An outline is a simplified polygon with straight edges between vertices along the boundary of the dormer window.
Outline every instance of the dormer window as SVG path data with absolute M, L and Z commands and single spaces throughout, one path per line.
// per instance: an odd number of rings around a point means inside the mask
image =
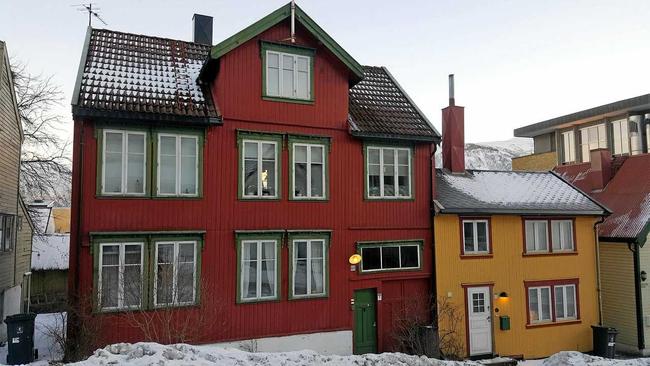
M 313 101 L 313 59 L 314 49 L 285 45 L 264 42 L 262 43 L 263 65 L 263 98 L 269 100 L 278 100 L 304 102 L 309 102 Z

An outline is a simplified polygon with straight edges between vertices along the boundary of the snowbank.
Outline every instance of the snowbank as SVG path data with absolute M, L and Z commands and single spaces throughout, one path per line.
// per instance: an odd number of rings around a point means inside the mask
M 69 244 L 70 234 L 50 234 L 48 235 L 35 235 L 33 239 L 32 250 L 32 270 L 67 270 L 69 263 Z
M 594 366 L 643 366 L 650 365 L 650 359 L 634 359 L 618 360 L 606 359 L 599 357 L 589 355 L 574 351 L 564 351 L 553 355 L 543 361 L 542 366 L 581 366 L 585 365 Z

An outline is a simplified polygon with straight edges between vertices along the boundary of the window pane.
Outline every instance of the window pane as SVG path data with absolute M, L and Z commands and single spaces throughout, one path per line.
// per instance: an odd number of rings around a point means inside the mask
M 125 264 L 128 265 L 133 264 L 137 264 L 137 265 L 141 264 L 141 245 L 125 245 Z
M 410 196 L 409 170 L 408 166 L 398 166 L 398 182 L 399 196 L 407 197 Z
M 311 159 L 312 163 L 323 163 L 323 156 L 324 148 L 321 146 L 311 146 Z
M 303 295 L 307 294 L 307 259 L 297 259 L 294 263 L 295 268 L 294 279 L 294 295 Z
M 157 304 L 167 304 L 173 302 L 173 271 L 174 249 L 174 244 L 157 244 L 157 265 L 156 288 L 156 300 Z
M 571 250 L 574 248 L 573 243 L 573 226 L 571 221 L 563 221 L 562 224 L 562 248 L 565 250 Z
M 244 251 L 243 258 L 245 260 L 256 260 L 257 258 L 257 242 L 245 242 L 243 245 L 243 253 Z
M 394 155 L 395 151 L 392 149 L 383 149 L 383 167 L 384 187 L 383 185 L 384 192 L 384 196 L 395 196 L 395 180 L 394 161 L 395 157 Z
M 576 317 L 576 311 L 575 290 L 575 286 L 571 285 L 573 286 L 566 286 L 566 291 L 567 313 L 567 317 Z
M 551 302 L 550 289 L 548 288 L 542 288 L 540 289 L 541 293 L 541 320 L 549 320 L 551 319 L 550 310 L 550 300 Z
M 373 164 L 379 164 L 380 162 L 379 153 L 379 149 L 373 148 L 368 148 L 368 163 Z
M 194 263 L 179 263 L 177 272 L 177 302 L 182 303 L 194 302 Z
M 178 261 L 181 263 L 193 263 L 194 261 L 195 244 L 193 243 L 180 243 L 179 246 Z
M 488 244 L 487 227 L 487 223 L 483 222 L 476 222 L 477 230 L 478 251 L 484 252 L 488 251 Z
M 242 268 L 243 276 L 243 280 L 242 298 L 257 298 L 257 261 L 244 261 Z
M 464 231 L 464 248 L 465 252 L 471 252 L 475 251 L 474 244 L 473 222 L 465 222 L 463 223 Z
M 109 246 L 102 246 L 102 266 L 106 266 L 119 265 L 119 245 L 111 245 Z
M 418 256 L 418 246 L 401 246 L 401 267 L 404 268 L 419 267 Z
M 531 323 L 532 322 L 540 321 L 538 312 L 539 306 L 538 292 L 536 288 L 531 288 L 528 290 L 529 302 L 529 309 Z
M 118 305 L 118 292 L 119 270 L 119 266 L 112 266 L 108 267 L 102 267 L 101 279 L 101 304 L 102 308 L 117 307 Z
M 399 257 L 400 253 L 400 248 L 397 246 L 384 246 L 382 249 L 382 268 L 385 269 L 400 268 L 400 261 Z
M 297 145 L 295 147 L 295 156 L 294 158 L 296 162 L 305 163 L 307 162 L 307 146 Z
M 564 310 L 564 287 L 560 286 L 558 286 L 554 288 L 555 292 L 555 305 L 556 317 L 559 318 L 563 318 L 565 317 Z
M 372 270 L 381 269 L 380 248 L 377 247 L 373 248 L 361 248 L 362 260 L 362 270 Z
M 309 99 L 310 95 L 310 81 L 307 72 L 298 71 L 296 74 L 296 97 L 303 99 Z
M 307 197 L 307 163 L 296 163 L 294 169 L 295 178 L 294 185 L 294 195 L 297 197 Z
M 547 222 L 535 222 L 536 240 L 536 245 L 538 250 L 543 251 L 548 251 L 548 240 L 547 236 L 548 236 Z
M 312 164 L 311 169 L 311 197 L 324 197 L 323 182 L 323 164 Z
M 122 133 L 107 132 L 105 135 L 106 140 L 104 149 L 104 191 L 108 193 L 120 193 L 122 190 Z
M 127 134 L 128 141 L 127 150 L 128 150 L 127 163 L 127 193 L 144 193 L 144 184 L 145 174 L 144 170 L 145 162 L 145 136 L 140 134 Z
M 138 265 L 126 265 L 124 269 L 124 306 L 138 306 L 141 304 L 142 294 L 142 279 L 141 266 L 138 261 Z
M 244 146 L 245 156 L 246 159 L 257 159 L 258 155 L 258 143 L 254 142 L 245 142 Z
M 244 193 L 245 196 L 258 196 L 258 143 L 254 142 L 245 142 L 244 145 Z
M 311 241 L 311 258 L 323 258 L 324 254 L 323 252 L 324 248 L 323 249 L 324 243 L 320 240 L 315 240 Z
M 275 53 L 270 53 L 270 51 L 267 55 L 267 95 L 279 95 L 279 55 Z
M 324 259 L 312 259 L 311 264 L 311 294 L 320 294 L 324 293 Z
M 273 241 L 266 241 L 268 242 L 263 242 L 263 244 L 262 259 L 267 260 L 271 259 L 272 261 L 275 257 L 275 251 L 276 243 Z
M 159 189 L 160 193 L 167 194 L 172 194 L 176 193 L 176 137 L 170 136 L 161 136 L 159 141 L 160 145 L 159 168 L 160 169 L 159 176 L 160 176 Z
M 535 227 L 534 222 L 530 221 L 526 221 L 525 223 L 526 243 L 526 251 L 534 251 L 535 249 L 535 239 L 536 241 L 535 232 Z
M 293 60 L 293 56 L 282 55 L 282 96 L 287 97 L 293 97 L 294 95 L 293 90 L 294 92 L 294 81 Z
M 268 161 L 264 160 L 262 164 L 261 181 L 262 179 L 262 196 L 276 196 L 275 179 L 275 161 Z
M 275 296 L 275 260 L 263 260 L 261 270 L 262 268 L 261 278 L 262 276 L 261 283 L 261 297 Z
M 197 150 L 198 149 L 197 145 L 198 139 L 196 138 L 181 137 L 181 180 L 180 178 L 181 186 L 181 194 L 196 194 L 197 190 L 197 161 L 198 157 Z

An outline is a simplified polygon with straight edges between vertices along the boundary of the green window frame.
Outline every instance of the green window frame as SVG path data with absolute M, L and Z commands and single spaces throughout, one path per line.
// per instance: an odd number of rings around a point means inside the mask
M 105 311 L 137 310 L 144 308 L 145 292 L 145 242 L 141 239 L 132 239 L 124 238 L 124 240 L 118 241 L 102 242 L 98 244 L 97 257 L 97 292 L 96 301 L 98 309 Z M 105 300 L 105 291 L 111 278 L 109 277 L 113 277 L 115 281 L 115 299 Z M 134 248 L 138 248 L 139 256 L 139 260 L 135 262 L 127 260 L 129 254 L 133 254 Z M 132 273 L 135 268 L 139 269 L 139 276 L 133 277 L 129 279 L 125 278 L 128 269 Z M 109 263 L 109 258 L 117 256 L 117 263 Z M 137 304 L 132 301 L 135 296 L 139 297 Z M 139 281 L 139 286 L 133 286 L 136 279 Z M 111 276 L 109 274 L 114 269 L 118 271 Z M 109 300 L 111 305 L 105 305 Z M 109 249 L 117 249 L 117 251 L 113 250 L 109 251 Z
M 299 201 L 326 201 L 329 197 L 329 166 L 330 138 L 322 136 L 316 136 L 288 135 L 289 149 L 289 162 L 290 166 L 289 173 L 289 199 Z M 299 193 L 296 185 L 297 164 L 303 164 L 305 167 L 305 175 L 304 193 Z M 315 167 L 321 164 L 321 195 L 314 194 L 313 180 Z M 305 158 L 301 161 L 297 161 L 299 158 L 295 151 L 299 148 L 305 149 Z M 322 150 L 320 159 L 314 157 L 317 153 L 318 149 Z
M 376 241 L 372 242 L 357 242 L 357 253 L 363 257 L 359 267 L 359 273 L 365 273 L 387 272 L 394 271 L 416 271 L 422 269 L 423 253 L 423 249 L 424 241 L 420 239 L 415 240 Z M 408 265 L 413 259 L 413 253 L 417 253 L 417 266 Z M 380 261 L 378 265 L 370 264 L 371 259 Z M 415 247 L 416 251 L 411 250 Z M 397 258 L 393 257 L 397 254 Z
M 153 303 L 154 307 L 160 307 L 190 305 L 195 304 L 198 287 L 197 279 L 198 247 L 198 242 L 195 240 L 176 240 L 172 238 L 172 240 L 156 240 L 153 244 L 153 266 L 154 270 L 153 277 Z M 191 291 L 183 291 L 178 284 L 181 280 L 182 273 L 180 273 L 182 268 L 187 268 L 191 264 Z M 162 277 L 166 275 L 172 277 L 166 280 L 169 281 L 170 292 L 158 291 L 161 287 L 159 283 L 165 281 Z M 166 259 L 161 255 L 162 249 L 166 247 L 171 249 L 171 258 Z M 191 262 L 188 257 L 188 253 L 182 253 L 182 248 L 192 245 L 191 254 Z M 160 295 L 169 297 L 168 301 L 160 301 Z M 189 292 L 191 298 L 188 300 L 182 298 Z M 163 271 L 164 268 L 169 268 L 169 270 Z
M 96 129 L 97 151 L 96 197 L 104 198 L 163 198 L 175 198 L 190 199 L 202 197 L 203 183 L 203 159 L 205 136 L 205 130 L 196 128 L 152 127 L 138 126 L 127 126 L 120 124 L 108 124 L 100 123 Z M 196 168 L 194 172 L 195 191 L 186 193 L 181 191 L 182 175 L 179 169 L 176 170 L 175 193 L 160 193 L 159 184 L 159 136 L 175 136 L 180 142 L 182 138 L 191 139 L 196 139 L 196 153 L 195 160 Z M 111 154 L 115 155 L 119 153 L 107 151 L 107 134 L 121 135 L 121 146 L 119 156 L 121 166 L 119 190 L 115 189 L 107 190 L 106 177 L 106 160 Z M 142 189 L 136 192 L 128 191 L 129 167 L 136 155 L 143 157 L 143 175 Z M 144 136 L 144 151 L 137 154 L 129 154 L 128 147 L 128 136 Z M 183 165 L 179 163 L 182 159 L 179 153 L 175 160 L 175 168 Z
M 410 145 L 389 145 L 373 143 L 369 143 L 363 145 L 364 157 L 364 194 L 366 200 L 414 200 L 414 196 L 415 186 L 413 176 L 415 152 L 415 147 Z M 407 193 L 402 193 L 400 179 L 408 179 Z M 393 183 L 386 183 L 387 177 L 392 177 Z M 392 163 L 385 160 L 390 158 L 390 154 L 392 154 Z M 406 157 L 406 165 L 401 158 Z M 388 170 L 393 175 L 386 174 Z M 392 194 L 389 188 L 392 186 Z M 406 168 L 406 174 L 403 173 Z
M 262 98 L 265 100 L 308 104 L 312 104 L 314 100 L 314 71 L 315 49 L 306 47 L 269 42 L 261 42 L 260 46 L 262 62 Z M 292 87 L 285 87 L 285 75 L 291 75 Z M 299 89 L 301 84 L 307 88 L 302 94 Z M 277 91 L 269 90 L 277 83 Z
M 330 232 L 296 232 L 288 234 L 289 250 L 289 299 L 318 298 L 325 298 L 329 297 L 329 256 L 330 236 Z M 296 287 L 297 271 L 299 270 L 298 261 L 304 262 L 305 274 L 305 289 L 304 293 L 296 293 Z M 322 290 L 315 290 L 312 286 L 318 287 L 318 278 L 314 276 L 314 265 L 317 266 L 319 261 L 321 262 L 321 270 L 322 272 L 320 277 Z M 296 251 L 296 245 L 305 244 L 304 255 L 302 257 L 297 249 Z M 319 245 L 321 245 L 321 251 L 320 255 L 313 251 Z
M 238 168 L 238 196 L 240 200 L 277 200 L 281 199 L 282 185 L 282 166 L 281 151 L 283 144 L 283 135 L 275 133 L 256 132 L 248 131 L 238 131 L 237 136 L 239 155 L 238 159 L 239 163 Z M 264 146 L 274 146 L 274 154 L 273 167 L 274 165 L 273 180 L 269 179 L 268 169 L 264 170 L 265 165 L 272 161 L 264 156 Z M 248 185 L 246 168 L 248 163 L 250 167 L 253 162 L 255 165 L 255 186 Z M 263 189 L 259 188 L 266 186 L 266 190 L 271 183 L 275 184 L 274 190 L 273 194 L 265 194 Z M 261 172 L 266 172 L 266 179 L 262 176 Z
M 236 241 L 237 259 L 237 304 L 250 303 L 254 303 L 268 301 L 276 301 L 280 299 L 281 289 L 281 246 L 283 238 L 283 232 L 250 232 L 246 233 L 236 233 L 235 237 Z M 264 276 L 263 269 L 263 265 L 266 264 L 266 269 L 271 261 L 273 262 L 273 272 L 269 275 Z M 264 281 L 268 284 L 271 280 L 274 282 L 271 286 L 272 294 L 264 295 Z M 264 249 L 272 246 L 273 250 L 273 258 L 268 257 L 269 253 Z M 251 280 L 254 276 L 255 289 L 251 288 Z M 253 289 L 253 294 L 248 296 Z M 244 272 L 248 269 L 248 274 Z M 248 254 L 245 250 L 249 250 Z
M 94 285 L 93 306 L 95 312 L 102 313 L 142 310 L 153 310 L 163 308 L 194 306 L 200 304 L 201 286 L 201 274 L 202 252 L 204 240 L 202 232 L 155 232 L 149 233 L 141 232 L 123 233 L 91 233 L 91 252 L 93 256 L 93 277 Z M 194 243 L 193 282 L 193 300 L 182 302 L 178 301 L 162 304 L 156 304 L 155 300 L 157 265 L 157 243 L 189 243 Z M 139 245 L 141 249 L 140 273 L 141 277 L 140 294 L 140 305 L 124 305 L 124 287 L 128 285 L 124 280 L 126 261 L 126 246 L 134 246 Z M 118 247 L 118 263 L 111 266 L 117 267 L 117 304 L 113 306 L 103 306 L 102 296 L 104 269 L 105 265 L 104 261 L 105 248 Z M 177 266 L 178 262 L 172 265 Z

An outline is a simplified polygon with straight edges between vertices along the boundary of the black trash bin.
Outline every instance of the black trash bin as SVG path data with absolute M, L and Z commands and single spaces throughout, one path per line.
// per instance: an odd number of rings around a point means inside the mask
M 4 321 L 7 325 L 7 341 L 8 345 L 7 364 L 11 365 L 31 363 L 34 359 L 34 326 L 36 314 L 32 313 L 26 313 L 7 316 Z
M 616 337 L 618 332 L 615 328 L 597 325 L 592 325 L 593 335 L 593 353 L 598 356 L 609 358 L 614 358 L 615 354 Z

